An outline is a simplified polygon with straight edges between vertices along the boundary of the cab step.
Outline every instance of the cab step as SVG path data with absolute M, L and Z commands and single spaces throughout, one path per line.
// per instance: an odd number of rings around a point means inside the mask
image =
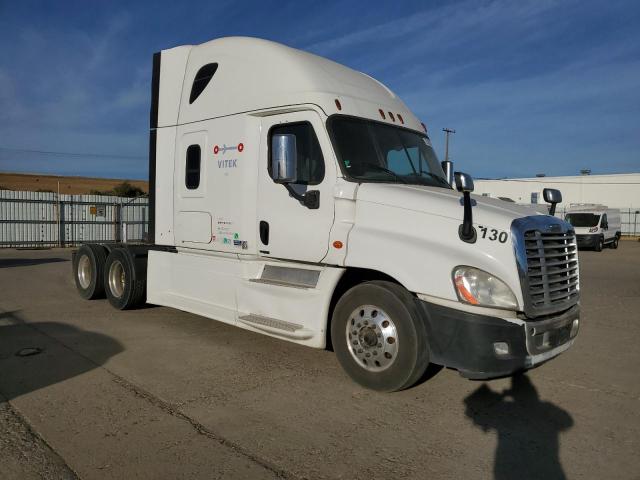
M 311 331 L 306 329 L 301 325 L 269 317 L 253 314 L 238 316 L 239 321 L 254 328 L 277 335 L 301 339 L 309 338 L 313 335 Z

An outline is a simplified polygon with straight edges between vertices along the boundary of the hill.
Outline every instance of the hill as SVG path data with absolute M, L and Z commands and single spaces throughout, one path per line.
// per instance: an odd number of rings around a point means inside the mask
M 141 189 L 146 193 L 148 192 L 148 182 L 139 180 L 115 179 L 68 176 L 45 175 L 37 174 L 10 173 L 0 172 L 0 189 L 31 191 L 45 191 L 58 192 L 58 182 L 60 182 L 60 194 L 88 194 L 92 191 L 110 191 L 115 187 L 126 181 L 132 185 Z

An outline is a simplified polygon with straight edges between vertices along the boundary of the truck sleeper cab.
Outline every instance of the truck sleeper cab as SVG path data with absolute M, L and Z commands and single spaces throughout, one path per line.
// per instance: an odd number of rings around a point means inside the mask
M 316 348 L 332 347 L 345 371 L 358 383 L 372 389 L 392 391 L 410 387 L 422 377 L 430 363 L 458 369 L 467 378 L 492 378 L 535 367 L 571 347 L 579 327 L 579 283 L 577 250 L 573 228 L 564 221 L 497 200 L 469 196 L 473 186 L 469 177 L 456 175 L 462 194 L 451 187 L 451 179 L 442 169 L 423 125 L 394 93 L 373 78 L 323 58 L 268 41 L 250 38 L 232 37 L 167 50 L 154 54 L 150 138 L 150 237 L 147 245 L 83 245 L 74 256 L 74 274 L 80 295 L 89 299 L 105 294 L 116 308 L 131 308 L 142 301 L 177 308 L 260 333 Z

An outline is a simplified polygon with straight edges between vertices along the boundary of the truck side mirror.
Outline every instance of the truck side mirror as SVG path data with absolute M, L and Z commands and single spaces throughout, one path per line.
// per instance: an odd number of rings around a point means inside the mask
M 450 161 L 446 160 L 441 162 L 441 166 L 445 175 L 446 180 L 448 184 L 454 187 L 453 172 L 453 163 Z
M 562 195 L 560 191 L 556 189 L 544 188 L 543 191 L 543 197 L 545 201 L 551 205 L 549 209 L 549 215 L 554 216 L 556 208 L 556 204 L 562 202 Z
M 292 134 L 273 134 L 271 142 L 271 155 L 272 177 L 275 182 L 283 184 L 290 183 L 295 183 L 297 180 L 297 151 L 296 136 Z
M 465 173 L 455 171 L 454 176 L 456 189 L 463 193 L 463 199 L 464 213 L 463 222 L 459 227 L 459 236 L 462 241 L 469 243 L 475 243 L 477 236 L 475 228 L 473 227 L 472 212 L 472 206 L 470 194 L 474 189 L 474 185 L 472 177 Z

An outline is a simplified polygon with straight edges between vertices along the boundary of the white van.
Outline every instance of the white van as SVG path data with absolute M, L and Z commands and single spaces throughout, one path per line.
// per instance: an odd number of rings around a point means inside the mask
M 573 226 L 576 232 L 578 248 L 584 247 L 591 248 L 601 252 L 604 246 L 609 246 L 614 249 L 618 248 L 619 241 L 621 234 L 621 221 L 620 210 L 609 208 L 605 205 L 593 204 L 570 204 L 565 214 L 565 220 Z
M 454 368 L 470 379 L 498 377 L 535 367 L 570 348 L 579 329 L 578 257 L 573 228 L 562 220 L 495 199 L 472 196 L 473 180 L 439 162 L 423 124 L 391 90 L 371 77 L 328 60 L 272 42 L 250 38 L 223 38 L 199 45 L 177 47 L 154 54 L 153 67 L 150 148 L 150 236 L 148 245 L 83 245 L 74 256 L 74 274 L 78 290 L 85 299 L 106 295 L 116 309 L 131 308 L 144 301 L 187 311 L 256 332 L 316 348 L 332 348 L 349 376 L 366 387 L 386 391 L 405 389 L 420 379 L 430 363 Z M 544 196 L 555 208 L 560 192 L 548 190 Z

